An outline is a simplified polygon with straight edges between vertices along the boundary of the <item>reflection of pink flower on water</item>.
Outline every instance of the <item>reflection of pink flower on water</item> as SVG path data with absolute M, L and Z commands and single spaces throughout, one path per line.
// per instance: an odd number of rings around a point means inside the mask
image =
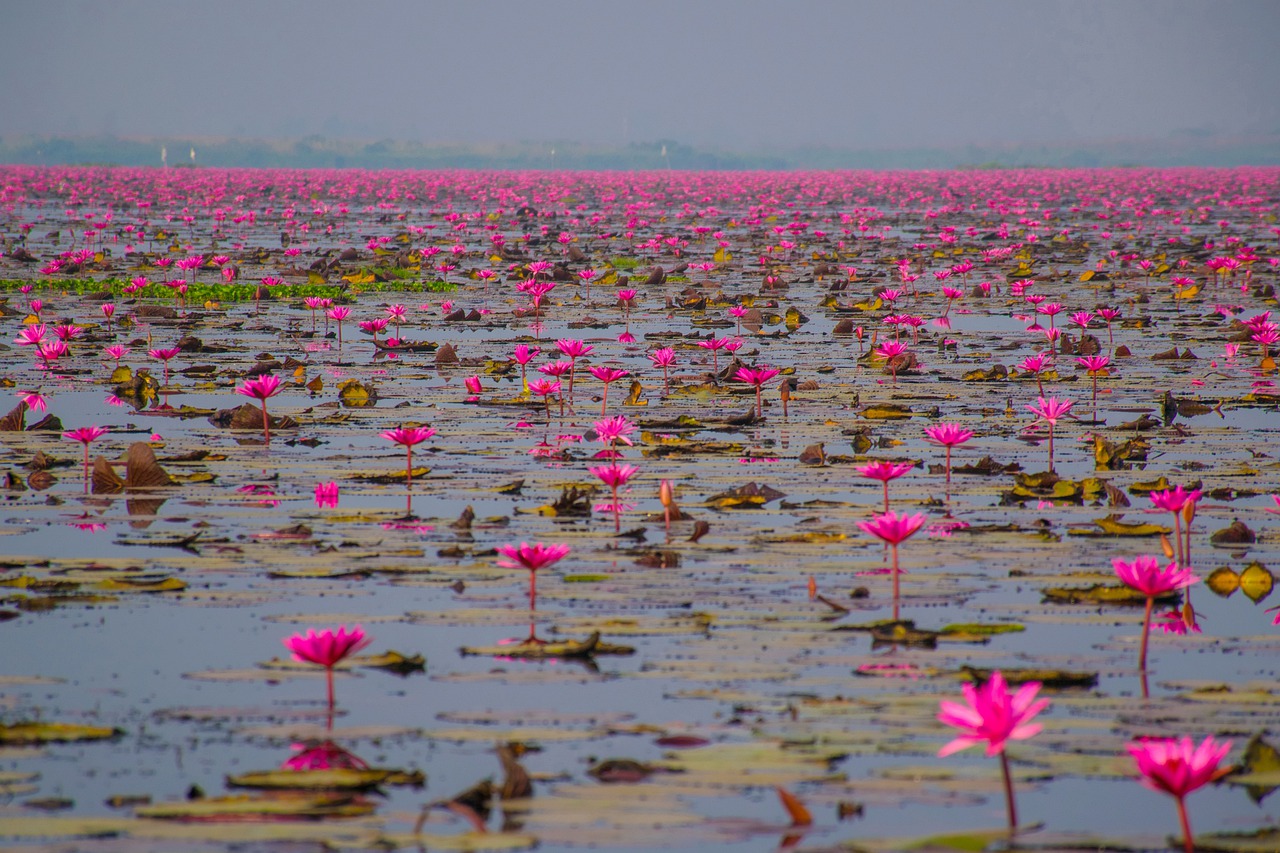
M 883 677 L 918 679 L 923 675 L 920 667 L 914 664 L 884 663 L 862 664 L 857 667 L 856 673 L 866 675 L 872 675 Z
M 318 508 L 337 508 L 339 497 L 339 487 L 337 483 L 332 481 L 327 483 L 318 483 L 315 488 L 315 502 Z

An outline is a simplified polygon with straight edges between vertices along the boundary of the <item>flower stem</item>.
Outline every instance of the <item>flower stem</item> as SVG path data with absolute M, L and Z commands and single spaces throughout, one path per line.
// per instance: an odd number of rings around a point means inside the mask
M 1139 669 L 1144 672 L 1146 671 L 1148 643 L 1150 624 L 1154 602 L 1154 597 L 1148 596 L 1146 601 L 1140 648 L 1139 665 Z
M 899 592 L 900 592 L 898 548 L 897 542 L 891 545 L 892 557 L 892 579 L 893 601 L 893 619 L 895 622 L 899 620 Z
M 1008 821 L 1010 836 L 1017 831 L 1017 813 L 1009 764 L 1006 752 L 1001 751 L 1000 756 L 1004 787 L 1006 799 Z
M 328 728 L 332 728 L 333 719 L 335 704 L 334 681 L 334 674 L 332 666 L 326 667 L 327 685 L 328 721 Z
M 1188 813 L 1185 804 L 1185 798 L 1181 796 L 1177 798 L 1177 805 L 1183 838 L 1185 853 L 1194 853 L 1194 843 L 1189 821 Z

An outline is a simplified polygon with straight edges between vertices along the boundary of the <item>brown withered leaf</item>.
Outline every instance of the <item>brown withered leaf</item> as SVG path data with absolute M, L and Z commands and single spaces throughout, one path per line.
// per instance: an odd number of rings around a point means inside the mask
M 435 362 L 437 366 L 457 364 L 459 361 L 456 350 L 451 344 L 446 343 L 439 346 L 435 354 Z
M 97 456 L 94 461 L 91 476 L 91 484 L 92 492 L 96 494 L 114 494 L 122 492 L 125 486 L 125 481 L 120 478 L 109 461 L 101 456 Z
M 826 456 L 823 443 L 820 442 L 809 446 L 802 450 L 799 456 L 799 460 L 802 464 L 823 466 L 826 462 Z
M 1211 534 L 1210 540 L 1213 545 L 1227 547 L 1236 545 L 1253 544 L 1257 539 L 1256 533 L 1244 523 L 1238 519 L 1233 521 L 1230 525 Z
M 134 442 L 128 449 L 125 462 L 127 469 L 124 485 L 126 489 L 144 489 L 174 485 L 173 480 L 158 463 L 153 450 L 150 445 L 144 442 Z
M 0 418 L 0 431 L 20 431 L 24 429 L 25 423 L 25 412 L 28 408 L 24 400 L 2 418 Z

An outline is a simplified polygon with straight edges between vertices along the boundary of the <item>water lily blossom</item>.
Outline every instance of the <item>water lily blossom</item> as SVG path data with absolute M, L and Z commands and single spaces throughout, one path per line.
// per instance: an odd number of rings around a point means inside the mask
M 924 429 L 926 436 L 925 441 L 945 448 L 946 458 L 946 480 L 948 499 L 951 476 L 951 459 L 952 449 L 969 441 L 975 435 L 972 431 L 965 429 L 954 423 L 944 423 Z
M 1113 560 L 1113 567 L 1118 577 L 1123 583 L 1146 597 L 1144 620 L 1139 659 L 1139 671 L 1146 671 L 1148 638 L 1155 599 L 1190 586 L 1200 580 L 1188 569 L 1179 567 L 1176 562 L 1171 562 L 1162 569 L 1154 556 L 1140 556 L 1130 562 L 1117 558 Z
M 1051 397 L 1040 397 L 1036 404 L 1030 404 L 1025 407 L 1038 416 L 1027 429 L 1031 429 L 1042 423 L 1048 424 L 1049 434 L 1049 444 L 1048 448 L 1049 462 L 1049 471 L 1053 472 L 1054 443 L 1055 429 L 1058 421 L 1067 417 L 1073 405 L 1073 401 Z
M 858 522 L 858 526 L 865 532 L 882 540 L 890 546 L 892 555 L 893 613 L 894 622 L 899 619 L 900 583 L 900 572 L 898 554 L 899 545 L 918 531 L 923 525 L 926 519 L 925 514 L 908 515 L 904 513 L 900 516 L 890 511 L 886 512 L 870 521 Z
M 1195 847 L 1185 803 L 1187 795 L 1210 783 L 1215 782 L 1232 771 L 1231 767 L 1221 768 L 1220 764 L 1230 751 L 1231 741 L 1216 742 L 1212 736 L 1207 736 L 1199 745 L 1195 744 L 1191 738 L 1144 738 L 1130 743 L 1125 747 L 1134 760 L 1143 786 L 1155 791 L 1169 794 L 1176 799 L 1185 853 L 1194 853 Z
M 1029 739 L 1041 731 L 1042 725 L 1030 721 L 1048 706 L 1048 700 L 1035 698 L 1042 686 L 1040 682 L 1028 682 L 1011 694 L 1001 672 L 997 670 L 982 685 L 963 684 L 964 704 L 945 700 L 940 703 L 939 721 L 960 730 L 961 734 L 942 747 L 938 753 L 941 758 L 985 742 L 987 756 L 1000 755 L 1010 832 L 1016 831 L 1018 820 L 1006 750 L 1009 741 Z
M 412 450 L 413 446 L 430 438 L 436 434 L 435 429 L 424 427 L 401 427 L 381 433 L 381 437 L 406 447 L 406 484 L 412 486 Z
M 781 370 L 768 367 L 758 367 L 748 368 L 744 367 L 736 371 L 734 378 L 751 385 L 755 386 L 756 402 L 756 413 L 757 419 L 763 418 L 762 402 L 761 395 L 763 385 L 780 374 Z
M 91 442 L 108 433 L 106 429 L 95 425 L 95 426 L 82 427 L 63 433 L 62 437 L 66 440 L 78 442 L 83 445 L 83 467 L 85 484 L 87 490 L 89 477 L 89 451 Z
M 236 393 L 259 400 L 261 406 L 264 438 L 269 444 L 270 438 L 270 421 L 267 410 L 267 399 L 279 393 L 281 386 L 280 378 L 272 374 L 265 374 L 248 380 L 236 388 Z
M 335 631 L 327 629 L 318 633 L 312 628 L 304 634 L 295 634 L 281 641 L 292 653 L 293 659 L 299 662 L 316 664 L 324 667 L 326 671 L 328 692 L 328 703 L 331 721 L 334 704 L 333 669 L 337 664 L 369 645 L 371 641 L 358 624 L 348 629 L 343 624 Z

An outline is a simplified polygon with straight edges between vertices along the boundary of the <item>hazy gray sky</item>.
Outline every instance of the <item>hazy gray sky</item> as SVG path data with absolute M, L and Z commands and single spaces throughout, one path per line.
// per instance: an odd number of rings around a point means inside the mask
M 643 142 L 666 138 L 701 146 L 746 150 L 807 146 L 900 147 L 1155 137 L 1193 128 L 1234 133 L 1280 133 L 1280 3 L 1275 0 L 892 0 L 877 2 L 753 2 L 749 0 L 538 0 L 534 2 L 357 2 L 353 0 L 109 0 L 8 0 L 0 19 L 0 134 L 39 133 L 277 137 L 322 136 L 472 142 L 564 139 L 593 143 Z

